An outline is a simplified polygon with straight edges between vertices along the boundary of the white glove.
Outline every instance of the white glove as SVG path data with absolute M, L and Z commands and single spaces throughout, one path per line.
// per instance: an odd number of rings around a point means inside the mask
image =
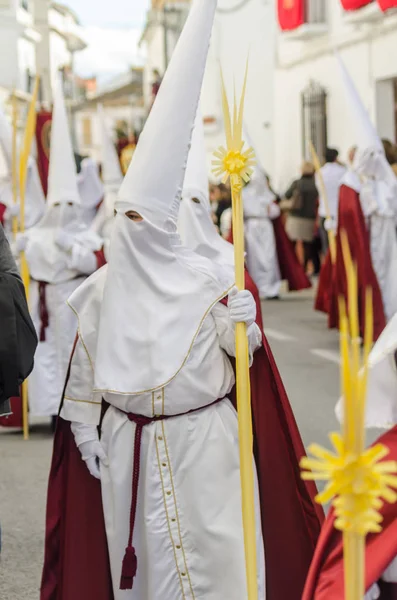
M 374 584 L 366 594 L 364 598 L 364 600 L 378 600 L 380 597 L 380 590 L 378 585 L 376 584 Z
M 89 441 L 82 443 L 79 447 L 82 457 L 85 462 L 90 473 L 94 478 L 100 479 L 100 475 L 99 460 L 107 467 L 107 458 L 104 450 L 99 440 L 99 439 L 95 441 Z
M 324 228 L 327 232 L 330 231 L 335 231 L 336 229 L 336 225 L 335 220 L 331 217 L 328 218 L 327 217 L 324 223 Z
M 69 252 L 72 248 L 74 244 L 74 236 L 73 236 L 67 232 L 61 229 L 56 233 L 55 240 L 56 243 L 59 247 L 67 252 Z
M 17 236 L 15 242 L 15 249 L 17 254 L 21 253 L 21 252 L 25 251 L 27 245 L 28 239 L 27 235 L 24 233 L 17 233 Z
M 234 323 L 243 322 L 249 327 L 255 322 L 257 313 L 255 301 L 252 295 L 248 290 L 238 291 L 237 287 L 234 287 L 229 294 L 229 299 L 228 303 L 230 318 Z
M 19 202 L 18 202 L 11 204 L 7 209 L 7 215 L 10 217 L 15 218 L 13 217 L 18 217 L 20 213 L 20 206 Z
M 79 449 L 83 460 L 84 460 L 91 475 L 100 480 L 100 475 L 99 460 L 106 466 L 108 465 L 107 456 L 99 440 L 98 431 L 96 427 L 91 425 L 86 425 L 78 423 L 71 423 L 71 428 L 74 435 L 76 444 Z
M 281 212 L 281 210 L 279 206 L 276 202 L 272 202 L 268 207 L 268 215 L 271 221 L 276 219 L 280 216 Z

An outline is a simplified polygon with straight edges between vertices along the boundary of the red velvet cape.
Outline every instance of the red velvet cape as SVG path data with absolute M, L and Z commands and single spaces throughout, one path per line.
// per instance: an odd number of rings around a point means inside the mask
M 344 600 L 344 583 L 342 534 L 334 528 L 334 516 L 332 511 L 324 524 L 306 584 L 302 600 Z M 379 580 L 385 570 L 397 554 L 397 504 L 390 504 L 386 503 L 381 511 L 384 518 L 382 525 L 383 529 L 382 534 L 368 535 L 366 549 L 366 591 Z M 397 460 L 397 426 L 380 438 L 379 442 L 384 444 L 390 449 L 390 453 L 384 460 Z M 397 600 L 397 585 L 381 584 L 383 588 L 381 600 Z
M 322 510 L 314 503 L 315 485 L 301 480 L 298 463 L 305 452 L 288 399 L 267 340 L 263 335 L 263 347 L 256 353 L 251 375 L 255 451 L 261 498 L 262 520 L 266 556 L 267 600 L 299 600 L 314 551 L 323 519 Z M 40 600 L 113 600 L 99 482 L 90 475 L 75 445 L 69 423 L 59 419 L 55 440 L 48 492 L 44 565 Z M 254 292 L 258 307 L 258 322 L 263 332 L 259 296 L 253 281 L 247 275 L 247 288 Z M 288 564 L 288 578 L 285 570 Z
M 360 202 L 359 194 L 355 190 L 343 184 L 340 189 L 339 202 L 338 227 L 336 239 L 337 251 L 336 264 L 332 266 L 329 251 L 321 271 L 318 290 L 315 305 L 315 309 L 328 313 L 329 328 L 338 328 L 338 297 L 343 296 L 347 303 L 347 284 L 343 257 L 342 252 L 340 231 L 346 230 L 352 256 L 357 265 L 360 329 L 360 334 L 364 336 L 365 322 L 365 292 L 367 287 L 371 287 L 373 291 L 374 321 L 374 337 L 376 341 L 386 325 L 382 296 L 376 274 L 373 268 L 370 250 L 370 240 Z
M 272 220 L 275 236 L 278 259 L 282 279 L 288 281 L 290 291 L 299 291 L 305 289 L 311 288 L 311 283 L 299 261 L 292 243 L 288 237 L 281 216 L 276 219 Z

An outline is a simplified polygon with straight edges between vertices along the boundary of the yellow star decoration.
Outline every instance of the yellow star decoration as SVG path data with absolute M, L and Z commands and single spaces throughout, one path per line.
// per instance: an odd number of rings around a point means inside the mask
M 391 503 L 397 502 L 397 494 L 391 488 L 397 488 L 397 477 L 392 474 L 397 472 L 397 463 L 393 461 L 379 462 L 388 455 L 389 450 L 381 443 L 365 451 L 360 455 L 348 452 L 342 436 L 336 432 L 329 436 L 337 453 L 330 452 L 320 446 L 315 444 L 309 447 L 309 451 L 315 458 L 302 458 L 301 467 L 308 470 L 302 473 L 303 479 L 328 481 L 325 490 L 316 497 L 316 501 L 321 504 L 326 504 L 332 500 L 336 516 L 335 528 L 344 531 L 350 531 L 364 535 L 381 532 L 380 524 L 383 519 L 379 513 L 384 501 Z
M 247 71 L 246 71 L 240 104 L 237 108 L 236 97 L 234 100 L 233 121 L 232 119 L 223 78 L 221 75 L 222 87 L 222 98 L 227 148 L 221 147 L 213 154 L 218 159 L 211 162 L 214 166 L 213 173 L 218 177 L 222 177 L 222 182 L 226 183 L 230 176 L 232 191 L 237 195 L 241 190 L 243 185 L 242 182 L 248 183 L 253 172 L 252 168 L 255 164 L 255 156 L 254 151 L 251 147 L 244 151 L 244 142 L 242 138 L 243 126 L 244 103 L 247 77 Z
M 302 477 L 307 480 L 322 480 L 328 482 L 324 491 L 315 498 L 317 502 L 323 504 L 331 501 L 335 512 L 335 527 L 343 532 L 345 575 L 345 600 L 362 600 L 365 593 L 365 536 L 370 533 L 380 533 L 382 518 L 380 511 L 384 502 L 393 503 L 397 502 L 397 494 L 392 488 L 397 489 L 397 461 L 382 461 L 390 452 L 382 443 L 365 450 L 365 412 L 369 358 L 373 337 L 373 318 L 372 289 L 366 291 L 365 324 L 365 337 L 362 351 L 359 328 L 357 268 L 352 260 L 346 232 L 341 231 L 342 252 L 347 278 L 348 300 L 348 315 L 344 298 L 340 298 L 339 305 L 341 365 L 341 372 L 343 399 L 343 435 L 336 433 L 329 435 L 336 453 L 329 451 L 318 445 L 313 445 L 308 449 L 314 458 L 302 458 L 301 465 L 303 470 Z

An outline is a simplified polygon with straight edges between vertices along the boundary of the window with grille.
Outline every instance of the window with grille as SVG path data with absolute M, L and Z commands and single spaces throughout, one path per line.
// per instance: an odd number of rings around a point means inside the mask
M 311 24 L 323 24 L 327 22 L 327 15 L 326 0 L 305 0 L 305 19 L 306 23 Z
M 303 155 L 307 160 L 311 160 L 311 156 L 309 146 L 311 140 L 320 159 L 325 158 L 325 151 L 327 147 L 327 94 L 325 89 L 321 85 L 314 81 L 310 81 L 309 85 L 303 90 L 301 99 L 302 105 L 302 139 Z

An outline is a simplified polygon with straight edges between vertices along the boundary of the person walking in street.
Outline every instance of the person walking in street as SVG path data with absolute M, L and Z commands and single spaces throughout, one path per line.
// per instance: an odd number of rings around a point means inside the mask
M 312 261 L 314 269 L 314 274 L 318 274 L 320 270 L 320 260 L 317 251 L 314 246 L 315 230 L 317 213 L 318 193 L 315 181 L 315 170 L 312 163 L 305 161 L 302 166 L 301 178 L 293 182 L 285 194 L 285 198 L 288 202 L 282 204 L 288 208 L 288 214 L 286 224 L 286 231 L 290 239 L 295 245 L 299 242 L 302 242 L 304 251 L 304 267 L 306 271 L 309 262 Z
M 319 180 L 319 175 L 316 173 L 316 185 L 319 192 L 319 207 L 318 214 L 320 221 L 320 234 L 323 256 L 326 255 L 328 248 L 328 232 L 325 225 L 325 221 L 329 216 L 332 221 L 328 226 L 335 230 L 336 226 L 338 209 L 339 189 L 343 178 L 346 172 L 346 168 L 338 161 L 339 151 L 332 148 L 326 148 L 325 164 L 321 169 L 321 176 L 324 184 L 326 199 L 324 196 Z M 326 213 L 329 209 L 329 214 Z

